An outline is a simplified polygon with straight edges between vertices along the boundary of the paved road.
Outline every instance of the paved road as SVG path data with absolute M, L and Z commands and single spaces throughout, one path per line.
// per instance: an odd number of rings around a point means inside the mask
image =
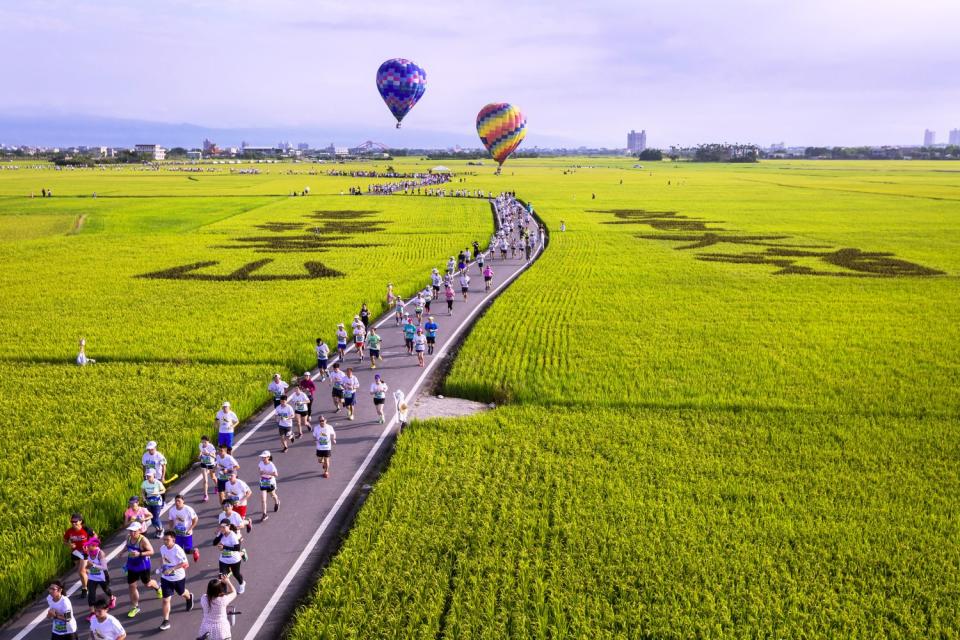
M 495 272 L 494 289 L 487 294 L 477 265 L 467 267 L 472 279 L 467 302 L 463 302 L 456 279 L 457 298 L 452 316 L 447 316 L 445 300 L 435 301 L 431 309 L 440 327 L 435 355 L 426 357 L 426 368 L 418 368 L 415 356 L 406 354 L 402 333 L 390 315 L 375 323 L 383 337 L 384 362 L 371 372 L 368 362 L 358 364 L 355 351 L 349 351 L 340 367 L 355 366 L 360 385 L 355 422 L 346 421 L 343 411 L 334 414 L 328 383 L 319 383 L 313 410 L 314 421 L 322 413 L 338 435 L 329 478 L 322 478 L 312 437 L 305 435 L 284 454 L 280 450 L 272 403 L 244 423 L 233 453 L 241 465 L 240 475 L 253 489 L 249 510 L 254 517 L 254 530 L 245 536 L 249 559 L 242 568 L 248 589 L 236 601 L 237 616 L 233 636 L 237 640 L 278 638 L 295 605 L 314 581 L 316 571 L 337 545 L 342 532 L 367 492 L 374 468 L 388 455 L 397 427 L 392 391 L 402 389 L 410 402 L 452 345 L 461 339 L 484 306 L 528 264 L 522 259 L 495 260 L 491 263 Z M 218 575 L 216 548 L 211 545 L 219 508 L 216 497 L 203 504 L 199 471 L 192 470 L 168 489 L 168 497 L 182 492 L 200 516 L 194 539 L 201 545 L 201 561 L 188 569 L 187 588 L 199 595 L 196 609 L 186 614 L 181 598 L 174 598 L 170 630 L 160 631 L 160 602 L 150 590 L 141 588 L 141 614 L 128 620 L 129 599 L 118 553 L 124 537 L 113 535 L 104 548 L 110 555 L 111 580 L 119 604 L 113 612 L 125 627 L 130 639 L 160 635 L 171 640 L 195 640 L 202 615 L 198 602 L 208 580 Z M 257 523 L 260 515 L 257 464 L 262 449 L 272 450 L 280 475 L 278 490 L 282 508 L 263 523 Z M 51 625 L 43 618 L 47 605 L 41 599 L 0 629 L 0 640 L 49 639 Z M 369 389 L 374 373 L 380 373 L 389 385 L 386 425 L 378 424 Z M 76 573 L 70 573 L 68 583 L 75 611 L 84 616 L 79 622 L 81 638 L 87 638 L 86 603 L 79 597 Z

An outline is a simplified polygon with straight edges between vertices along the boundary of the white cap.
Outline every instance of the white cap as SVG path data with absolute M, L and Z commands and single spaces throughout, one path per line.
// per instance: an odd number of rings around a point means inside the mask
M 126 528 L 126 530 L 131 531 L 139 531 L 143 528 L 139 522 L 131 522 Z
M 303 375 L 306 376 L 310 377 L 310 371 L 304 371 Z
M 145 471 L 145 475 L 148 476 L 156 476 L 156 471 L 152 468 L 150 468 Z
M 261 457 L 270 457 L 271 455 L 270 451 L 269 450 L 265 450 L 258 456 Z
M 231 405 L 232 404 L 228 401 L 224 401 L 222 404 L 223 407 L 228 407 L 228 409 Z
M 157 443 L 154 441 L 149 441 L 146 445 L 147 450 L 151 449 L 155 449 L 157 447 Z

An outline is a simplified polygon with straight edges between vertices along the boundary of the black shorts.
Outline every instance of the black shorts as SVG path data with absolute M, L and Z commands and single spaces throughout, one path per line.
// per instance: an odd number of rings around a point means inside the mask
M 284 436 L 289 435 L 292 433 L 292 426 L 279 426 L 278 424 L 278 432 L 280 436 Z
M 148 568 L 137 571 L 128 571 L 126 577 L 127 584 L 133 584 L 139 581 L 146 585 L 151 581 L 151 570 Z
M 79 640 L 78 632 L 66 633 L 62 634 L 58 634 L 51 632 L 51 640 Z
M 319 371 L 320 370 L 326 370 L 327 368 L 328 361 L 329 360 L 325 359 L 318 358 L 317 363 Z
M 354 406 L 355 404 L 355 395 L 352 395 L 348 396 L 344 396 L 344 406 Z
M 186 588 L 185 586 L 186 582 L 186 578 L 176 581 L 169 580 L 165 577 L 161 577 L 161 589 L 163 598 L 168 598 L 174 595 L 184 595 Z
M 280 405 L 281 401 L 280 399 L 275 397 L 273 400 L 273 404 L 274 408 L 278 407 Z
M 343 389 L 332 388 L 332 396 L 335 398 L 343 398 Z
M 295 415 L 305 416 L 309 416 L 310 412 L 308 407 L 308 409 L 299 410 L 295 410 Z
M 383 405 L 385 402 L 385 398 L 380 398 L 374 397 L 373 401 L 375 405 Z
M 435 344 L 436 342 L 436 336 L 428 336 L 427 335 L 426 340 L 428 344 Z
M 201 468 L 206 469 L 215 469 L 216 466 L 215 463 L 205 464 L 201 463 Z
M 439 294 L 440 288 L 440 286 L 438 285 L 433 285 L 432 290 L 433 288 L 434 295 Z
M 316 456 L 319 458 L 330 458 L 331 456 L 331 450 L 318 450 L 320 449 L 316 450 Z
M 218 479 L 217 482 L 217 489 L 218 493 L 224 493 L 225 491 L 225 485 L 227 481 L 228 480 L 222 480 Z
M 369 350 L 371 358 L 379 358 L 380 356 L 380 349 L 371 349 Z
M 464 286 L 461 287 L 461 292 L 463 293 L 467 293 L 469 289 L 468 287 Z
M 405 338 L 405 346 L 409 349 L 413 347 L 413 339 L 411 338 Z

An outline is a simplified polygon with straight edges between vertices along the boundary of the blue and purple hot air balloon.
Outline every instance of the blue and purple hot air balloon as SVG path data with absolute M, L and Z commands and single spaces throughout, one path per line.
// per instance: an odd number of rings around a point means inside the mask
M 377 87 L 384 101 L 397 121 L 396 127 L 400 128 L 401 121 L 424 94 L 426 86 L 426 74 L 424 70 L 413 62 L 402 58 L 396 58 L 385 61 L 379 68 L 376 77 Z

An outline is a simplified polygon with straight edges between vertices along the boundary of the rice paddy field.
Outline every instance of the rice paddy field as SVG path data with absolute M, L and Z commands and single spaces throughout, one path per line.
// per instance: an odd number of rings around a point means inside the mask
M 0 328 L 0 439 L 6 442 L 0 464 L 0 615 L 6 618 L 69 564 L 69 555 L 59 540 L 73 510 L 81 512 L 96 531 L 108 531 L 120 524 L 126 500 L 139 484 L 143 443 L 155 439 L 175 470 L 183 470 L 194 455 L 200 434 L 213 432 L 213 416 L 223 400 L 231 400 L 239 416 L 249 415 L 267 399 L 266 386 L 275 371 L 287 379 L 315 365 L 313 340 L 320 335 L 331 341 L 337 322 L 349 322 L 365 300 L 376 313 L 383 307 L 386 283 L 392 280 L 398 292 L 412 291 L 434 267 L 473 240 L 488 238 L 493 226 L 489 204 L 478 199 L 449 201 L 423 197 L 401 199 L 340 196 L 340 192 L 371 181 L 309 174 L 327 170 L 311 165 L 235 167 L 200 173 L 135 168 L 57 171 L 50 167 L 14 169 L 0 163 Z M 81 368 L 74 364 L 81 335 L 97 364 Z M 40 198 L 41 189 L 51 189 L 54 197 Z M 310 196 L 290 196 L 310 186 Z M 261 174 L 237 173 L 257 167 Z
M 552 234 L 544 256 L 501 296 L 467 337 L 442 392 L 501 404 L 498 410 L 470 418 L 415 423 L 404 435 L 347 540 L 289 629 L 292 638 L 647 638 L 734 637 L 954 638 L 960 636 L 960 433 L 960 167 L 951 163 L 889 162 L 766 162 L 755 165 L 642 164 L 613 158 L 509 161 L 502 177 L 480 174 L 469 181 L 480 188 L 511 189 L 534 206 Z

